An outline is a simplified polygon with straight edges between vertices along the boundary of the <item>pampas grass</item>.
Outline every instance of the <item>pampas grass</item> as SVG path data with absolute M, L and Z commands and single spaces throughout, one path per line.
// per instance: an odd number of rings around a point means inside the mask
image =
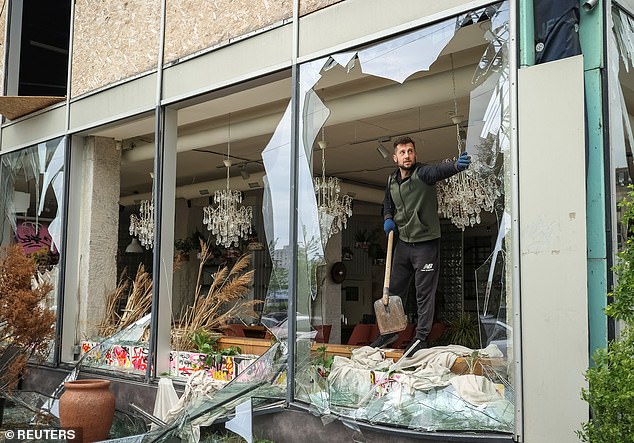
M 201 240 L 201 252 L 193 302 L 184 311 L 177 320 L 176 326 L 172 328 L 172 350 L 190 350 L 195 348 L 191 338 L 195 332 L 206 331 L 221 331 L 229 321 L 246 316 L 256 317 L 253 306 L 263 301 L 257 300 L 245 300 L 253 281 L 254 270 L 248 270 L 250 263 L 250 255 L 242 255 L 231 268 L 223 267 L 213 276 L 213 281 L 208 290 L 203 290 L 203 273 L 205 264 L 211 259 L 212 252 L 207 244 Z M 103 337 L 109 337 L 137 321 L 150 311 L 152 299 L 152 279 L 141 264 L 132 283 L 126 273 L 123 273 L 115 290 L 106 296 L 106 311 L 97 332 Z M 118 308 L 124 298 L 127 302 L 121 314 Z
M 178 321 L 179 328 L 173 328 L 172 349 L 177 350 L 183 350 L 192 349 L 193 345 L 191 338 L 195 332 L 203 330 L 207 331 L 222 330 L 230 320 L 247 316 L 256 316 L 253 307 L 263 301 L 257 300 L 244 300 L 253 282 L 254 270 L 247 271 L 250 264 L 250 255 L 242 255 L 231 268 L 223 267 L 214 274 L 212 283 L 208 291 L 203 291 L 202 284 L 202 278 L 205 263 L 210 259 L 212 254 L 210 248 L 205 242 L 201 240 L 201 252 L 194 299 L 192 305 L 187 308 Z
M 106 296 L 106 309 L 104 317 L 98 328 L 99 335 L 107 337 L 126 328 L 150 312 L 152 297 L 152 288 L 153 284 L 151 276 L 145 270 L 143 264 L 140 264 L 135 277 L 130 286 L 129 279 L 126 272 L 124 271 L 115 290 Z M 120 314 L 118 308 L 123 299 L 127 300 L 125 306 Z

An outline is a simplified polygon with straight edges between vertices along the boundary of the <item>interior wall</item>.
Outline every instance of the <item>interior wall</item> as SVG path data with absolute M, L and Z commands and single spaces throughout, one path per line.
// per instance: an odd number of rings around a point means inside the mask
M 524 423 L 533 426 L 525 426 L 524 441 L 528 443 L 551 441 L 572 443 L 578 441 L 574 432 L 588 417 L 588 406 L 580 397 L 582 387 L 587 387 L 583 375 L 588 365 L 588 336 L 586 230 L 584 101 L 583 57 L 579 56 L 521 69 L 518 76 L 519 154 L 520 268 L 521 296 L 523 398 Z
M 89 0 L 76 0 L 73 36 L 71 95 L 73 97 L 149 70 L 157 66 L 159 43 L 161 0 L 130 0 L 123 2 L 116 0 L 104 0 L 97 5 Z

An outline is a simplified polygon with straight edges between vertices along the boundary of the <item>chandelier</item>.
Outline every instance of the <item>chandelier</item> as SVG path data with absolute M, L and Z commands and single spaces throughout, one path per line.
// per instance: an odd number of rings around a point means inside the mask
M 318 142 L 322 156 L 322 177 L 314 177 L 314 190 L 316 194 L 320 228 L 322 236 L 322 243 L 325 245 L 330 237 L 335 234 L 346 228 L 347 224 L 347 220 L 352 214 L 352 198 L 348 195 L 340 195 L 340 179 L 336 177 L 326 177 L 325 173 L 326 169 L 325 164 L 325 151 L 328 144 L 323 138 L 323 129 L 322 132 L 322 140 Z
M 472 226 L 481 223 L 481 211 L 493 212 L 496 199 L 501 195 L 498 179 L 493 173 L 485 177 L 480 173 L 484 168 L 478 158 L 474 157 L 469 168 L 437 184 L 438 211 L 441 215 L 449 219 L 454 225 L 463 230 L 468 226 Z M 456 134 L 458 157 L 463 151 L 464 146 L 460 131 L 460 125 L 462 121 L 462 116 L 458 114 L 453 63 L 453 57 L 451 56 L 452 75 L 454 102 L 454 110 L 451 114 L 452 123 L 456 126 Z M 444 161 L 455 162 L 457 157 Z
M 230 157 L 230 137 L 227 148 L 227 160 L 223 161 L 227 170 L 226 189 L 216 191 L 213 198 L 213 202 L 216 206 L 209 205 L 203 208 L 203 222 L 216 238 L 216 244 L 229 248 L 232 244 L 239 245 L 239 240 L 247 235 L 251 233 L 252 213 L 252 208 L 249 206 L 241 206 L 242 200 L 242 192 L 230 189 L 230 168 L 232 164 Z
M 153 173 L 149 173 L 152 178 L 152 194 L 150 200 L 142 200 L 140 203 L 139 215 L 132 214 L 130 217 L 130 224 L 129 231 L 130 235 L 136 236 L 141 244 L 145 249 L 149 249 L 153 248 L 154 236 L 154 206 L 153 202 L 154 190 L 154 177 Z
M 492 212 L 496 200 L 501 194 L 497 179 L 493 173 L 484 178 L 478 171 L 482 169 L 475 157 L 469 168 L 439 183 L 437 187 L 438 211 L 442 216 L 449 219 L 454 225 L 463 230 L 468 226 L 472 226 L 481 223 L 481 211 Z M 462 152 L 462 141 L 459 131 L 459 125 L 457 125 L 458 152 Z M 456 158 L 446 160 L 447 162 L 455 162 Z

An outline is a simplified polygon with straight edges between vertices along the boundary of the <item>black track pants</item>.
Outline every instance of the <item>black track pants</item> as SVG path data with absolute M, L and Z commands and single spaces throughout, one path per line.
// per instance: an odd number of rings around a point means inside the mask
M 394 251 L 391 274 L 390 289 L 390 294 L 400 296 L 403 301 L 406 299 L 412 276 L 414 277 L 417 304 L 418 320 L 416 331 L 416 338 L 426 339 L 432 327 L 434 316 L 435 297 L 439 276 L 439 238 L 431 241 L 416 243 L 406 243 L 399 240 Z

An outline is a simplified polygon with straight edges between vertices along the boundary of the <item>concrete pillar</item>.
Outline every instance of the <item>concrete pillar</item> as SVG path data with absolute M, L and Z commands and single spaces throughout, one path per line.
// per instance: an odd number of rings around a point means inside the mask
M 115 289 L 117 280 L 116 265 L 120 184 L 120 152 L 116 149 L 114 140 L 100 137 L 88 137 L 85 142 L 85 150 L 81 188 L 81 214 L 79 248 L 80 254 L 79 267 L 78 322 L 77 337 L 90 337 L 96 334 L 97 328 L 103 317 L 105 309 L 105 296 Z

